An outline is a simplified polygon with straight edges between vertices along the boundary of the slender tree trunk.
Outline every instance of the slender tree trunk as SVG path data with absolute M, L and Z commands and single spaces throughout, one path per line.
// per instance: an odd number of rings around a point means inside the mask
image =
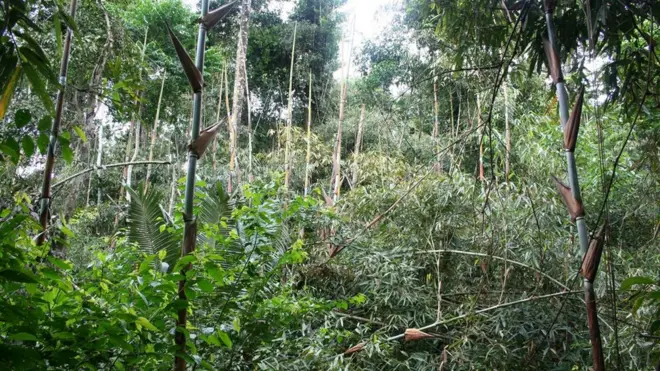
M 96 167 L 100 167 L 102 163 L 103 151 L 103 146 L 104 142 L 103 141 L 104 131 L 103 122 L 100 122 L 99 124 L 97 137 L 98 136 L 97 150 Z M 102 193 L 100 185 L 97 189 L 97 205 L 100 205 L 102 201 Z M 97 171 L 97 179 L 100 179 L 99 174 Z
M 554 79 L 556 85 L 557 97 L 559 104 L 560 119 L 562 130 L 565 130 L 567 122 L 569 117 L 568 98 L 563 79 L 561 76 L 561 67 L 557 51 L 556 34 L 554 28 L 553 14 L 554 8 L 554 2 L 545 0 L 545 13 L 546 23 L 550 46 L 557 63 Z M 593 287 L 593 282 L 585 278 L 584 281 L 584 288 L 585 300 L 587 308 L 587 316 L 592 348 L 592 358 L 594 371 L 602 371 L 605 369 L 603 352 L 597 313 L 596 296 Z M 570 188 L 574 201 L 581 205 L 582 201 L 578 176 L 573 150 L 566 150 L 567 166 Z M 583 215 L 578 215 L 575 220 L 577 227 L 581 254 L 584 258 L 589 248 L 589 239 L 586 222 Z
M 505 156 L 505 182 L 508 183 L 510 175 L 510 163 L 511 141 L 510 125 L 509 116 L 508 89 L 508 85 L 505 80 L 504 87 L 504 97 L 505 129 L 505 147 L 506 151 Z
M 45 242 L 50 216 L 51 192 L 51 183 L 53 174 L 55 159 L 55 150 L 57 143 L 62 118 L 64 98 L 67 81 L 67 74 L 72 41 L 73 30 L 68 28 L 65 40 L 60 69 L 59 81 L 61 86 L 57 93 L 55 117 L 52 124 L 50 134 L 50 138 L 44 171 L 44 175 L 40 199 L 40 222 L 42 230 L 37 239 L 37 245 L 40 246 Z M 77 0 L 72 0 L 70 7 L 70 15 L 72 19 L 75 19 Z
M 478 166 L 479 178 L 480 182 L 485 180 L 484 171 L 484 163 L 483 159 L 484 155 L 484 147 L 483 143 L 484 139 L 484 128 L 482 127 L 480 97 L 478 93 L 476 97 L 477 107 L 477 123 L 480 129 L 479 142 L 479 161 Z
M 148 161 L 153 161 L 153 151 L 157 135 L 159 117 L 160 113 L 161 106 L 164 87 L 166 79 L 166 73 L 165 71 L 162 79 L 160 91 L 158 100 L 157 109 L 152 130 L 149 151 Z M 144 192 L 146 194 L 149 185 L 149 181 L 151 173 L 151 165 L 148 165 L 146 172 Z
M 361 111 L 359 120 L 354 153 L 354 159 L 353 170 L 352 183 L 353 187 L 357 186 L 359 169 L 358 168 L 358 158 L 360 154 L 361 147 L 363 139 L 363 130 L 365 114 L 365 104 L 361 104 Z
M 195 179 L 198 155 L 190 145 L 188 153 L 188 169 L 186 181 L 184 208 L 184 237 L 182 248 L 181 256 L 186 256 L 194 251 L 197 233 L 196 226 L 196 221 L 193 214 L 193 201 L 195 190 Z M 193 94 L 193 115 L 191 133 L 191 143 L 194 143 L 199 138 L 202 109 L 202 92 L 201 89 Z M 175 342 L 179 353 L 186 354 L 186 341 L 187 335 L 182 331 L 186 328 L 187 318 L 187 308 L 178 309 L 178 314 L 176 324 Z M 204 24 L 200 23 L 198 34 L 195 63 L 197 69 L 203 77 L 204 57 L 207 30 Z M 184 279 L 179 281 L 178 294 L 179 299 L 183 301 L 187 300 L 185 289 L 185 272 L 191 268 L 190 264 L 183 269 Z M 184 358 L 177 356 L 175 358 L 175 371 L 183 371 L 186 369 L 186 362 Z M 201 0 L 201 16 L 204 17 L 208 12 L 209 0 Z
M 285 159 L 285 188 L 288 192 L 291 175 L 292 160 L 291 157 L 292 136 L 293 94 L 292 88 L 295 59 L 295 50 L 297 27 L 297 23 L 294 23 L 294 29 L 291 53 L 291 57 L 290 74 L 288 96 L 287 122 L 286 127 Z
M 247 107 L 248 138 L 248 182 L 252 183 L 253 179 L 252 164 L 253 160 L 252 155 L 253 140 L 253 136 L 251 116 L 251 105 L 249 85 L 249 79 L 248 77 L 246 63 L 243 64 L 245 76 L 245 91 Z
M 133 119 L 130 126 L 131 130 L 135 129 L 134 138 L 134 153 L 132 157 L 130 162 L 135 162 L 137 158 L 139 150 L 140 137 L 141 127 L 140 123 L 141 117 L 141 102 L 136 98 L 134 103 L 138 106 L 137 119 L 135 117 L 136 114 L 133 114 Z M 148 27 L 146 27 L 145 34 L 143 42 L 143 46 L 141 54 L 141 65 L 143 64 L 145 55 L 147 42 L 148 32 Z M 127 186 L 130 187 L 132 183 L 132 173 L 133 167 L 129 165 L 126 170 L 126 175 L 125 177 Z M 130 202 L 131 198 L 130 194 L 127 191 L 126 196 L 126 200 Z M 140 67 L 139 74 L 139 81 L 142 81 L 142 70 Z M 131 149 L 127 149 L 127 157 L 130 150 Z
M 306 161 L 305 172 L 304 195 L 307 196 L 309 192 L 310 179 L 310 175 L 311 147 L 311 134 L 312 112 L 312 73 L 310 68 L 309 77 L 309 83 L 308 104 L 307 137 L 306 135 L 307 141 Z
M 437 85 L 437 81 L 435 79 L 433 84 L 434 94 L 434 122 L 433 135 L 432 135 L 435 148 L 436 156 L 436 163 L 435 167 L 438 172 L 441 170 L 442 166 L 441 162 L 441 158 L 438 139 L 439 133 L 438 107 Z
M 231 194 L 233 190 L 233 177 L 236 176 L 237 183 L 240 183 L 240 168 L 237 161 L 238 131 L 238 125 L 240 125 L 244 95 L 245 83 L 244 66 L 245 62 L 248 42 L 248 34 L 251 0 L 242 0 L 242 4 L 239 22 L 239 33 L 235 64 L 236 64 L 234 80 L 233 103 L 232 116 L 231 123 L 234 134 L 230 146 L 230 173 L 228 185 L 228 190 Z

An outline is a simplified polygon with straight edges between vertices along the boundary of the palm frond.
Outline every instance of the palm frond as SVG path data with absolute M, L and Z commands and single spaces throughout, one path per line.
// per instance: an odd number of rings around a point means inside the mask
M 148 254 L 155 254 L 164 249 L 167 253 L 164 261 L 172 267 L 180 255 L 180 245 L 175 235 L 165 229 L 166 223 L 160 203 L 164 197 L 158 192 L 150 189 L 145 195 L 141 188 L 137 192 L 129 187 L 126 188 L 131 195 L 131 201 L 128 212 L 128 223 L 129 227 L 128 236 L 128 240 L 137 244 L 140 250 Z

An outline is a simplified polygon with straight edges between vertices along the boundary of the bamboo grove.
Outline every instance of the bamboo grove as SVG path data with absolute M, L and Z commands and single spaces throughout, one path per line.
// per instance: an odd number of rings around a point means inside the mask
M 660 81 L 658 52 L 660 5 L 651 0 L 478 0 L 470 2 L 443 0 L 155 0 L 7 0 L 0 5 L 0 261 L 0 360 L 4 369 L 285 370 L 627 370 L 660 369 Z

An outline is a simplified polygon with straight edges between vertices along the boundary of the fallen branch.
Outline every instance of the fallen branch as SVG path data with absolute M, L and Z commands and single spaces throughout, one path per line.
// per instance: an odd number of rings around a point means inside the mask
M 532 266 L 513 260 L 509 259 L 499 256 L 482 253 L 468 251 L 452 250 L 430 250 L 426 251 L 421 251 L 417 254 L 432 253 L 447 253 L 467 255 L 471 256 L 488 257 L 493 259 L 502 261 L 523 267 L 534 271 L 545 277 L 562 288 L 569 289 L 567 286 L 541 270 Z
M 351 319 L 362 322 L 370 323 L 385 327 L 388 326 L 386 323 L 375 320 L 370 319 L 353 315 L 346 313 L 341 312 L 334 310 L 336 311 L 332 311 L 332 314 L 340 317 L 344 317 L 350 319 Z
M 130 165 L 134 166 L 137 165 L 150 165 L 148 164 L 157 165 L 168 165 L 172 163 L 168 161 L 138 161 L 136 162 L 127 162 L 98 166 L 93 166 L 90 168 L 74 174 L 56 183 L 51 187 L 55 188 L 69 181 L 78 177 L 86 174 L 93 171 L 98 171 L 105 170 L 111 168 L 118 167 L 122 167 Z

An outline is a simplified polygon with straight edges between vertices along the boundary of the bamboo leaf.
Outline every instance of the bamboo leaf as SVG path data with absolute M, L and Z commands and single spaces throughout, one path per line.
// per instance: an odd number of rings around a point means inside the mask
M 16 86 L 17 81 L 21 75 L 22 70 L 20 65 L 16 65 L 16 66 L 7 83 L 4 87 L 2 94 L 0 98 L 0 121 L 4 118 L 5 114 L 13 96 Z
M 137 321 L 136 319 L 135 322 L 136 324 L 141 326 L 151 331 L 158 331 L 158 327 L 157 329 L 147 318 L 143 317 L 138 317 Z
M 58 55 L 61 56 L 63 47 L 62 42 L 62 28 L 60 19 L 58 14 L 56 13 L 53 20 L 54 24 L 55 37 L 57 48 Z
M 87 143 L 87 138 L 83 130 L 78 126 L 74 126 L 73 129 L 78 136 L 82 141 L 83 143 Z
M 179 59 L 190 85 L 195 93 L 201 92 L 203 85 L 203 78 L 201 73 L 192 60 L 181 43 L 168 25 L 167 24 L 167 29 L 171 40 L 174 46 L 177 55 Z
M 54 108 L 53 103 L 49 95 L 46 91 L 45 86 L 43 82 L 37 73 L 34 69 L 28 62 L 22 65 L 26 75 L 35 93 L 40 99 L 48 111 L 52 112 Z
M 655 282 L 651 277 L 637 276 L 635 277 L 630 277 L 626 279 L 621 283 L 620 290 L 625 291 L 626 291 L 630 290 L 632 286 L 637 285 L 651 285 L 655 284 Z

